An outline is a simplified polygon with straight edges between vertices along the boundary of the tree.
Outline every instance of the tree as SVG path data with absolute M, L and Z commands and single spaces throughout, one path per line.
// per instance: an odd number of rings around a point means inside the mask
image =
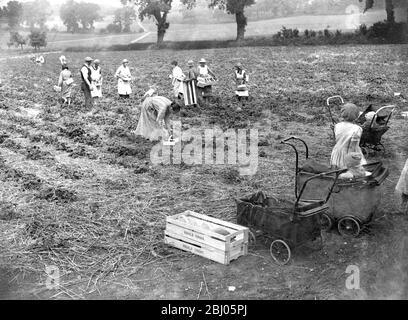
M 239 41 L 244 39 L 246 26 L 247 26 L 247 18 L 245 15 L 245 8 L 251 6 L 255 4 L 255 0 L 209 0 L 209 8 L 218 8 L 221 10 L 225 10 L 227 13 L 235 15 L 237 26 L 237 35 L 236 40 Z M 183 4 L 186 4 L 190 8 L 196 4 L 196 0 L 190 1 L 192 0 L 181 0 Z
M 8 22 L 8 25 L 12 28 L 13 28 L 19 25 L 22 21 L 23 11 L 23 7 L 21 3 L 17 1 L 8 1 L 7 6 L 3 7 L 3 15 L 7 18 Z
M 167 19 L 170 10 L 172 5 L 173 0 L 121 0 L 122 5 L 130 5 L 137 9 L 139 18 L 142 22 L 146 18 L 152 18 L 155 20 L 157 28 L 157 44 L 159 45 L 163 42 L 165 34 L 170 25 Z M 181 0 L 182 3 L 188 5 L 193 4 L 196 0 Z
M 31 29 L 37 27 L 41 29 L 44 29 L 47 19 L 52 13 L 50 3 L 46 0 L 34 0 L 34 1 L 23 3 L 23 15 L 22 19 Z
M 11 31 L 10 34 L 10 39 L 8 45 L 11 45 L 20 46 L 22 50 L 23 48 L 23 47 L 26 43 L 26 39 L 16 31 Z
M 36 49 L 34 50 L 37 50 L 41 47 L 45 47 L 47 44 L 47 35 L 46 31 L 38 29 L 32 29 L 31 32 L 28 37 L 29 37 L 30 41 L 30 45 Z
M 78 14 L 79 16 L 77 3 L 73 0 L 69 0 L 63 4 L 60 9 L 60 17 L 63 22 L 63 23 L 67 28 L 67 32 L 71 32 L 74 33 L 78 31 L 79 29 Z
M 99 14 L 100 7 L 96 4 L 92 3 L 85 3 L 81 2 L 78 4 L 76 4 L 77 8 L 76 13 L 77 11 L 78 14 L 77 18 L 81 25 L 83 30 L 90 30 L 94 29 L 94 22 L 97 21 L 101 20 L 102 18 Z
M 100 8 L 97 4 L 91 3 L 78 3 L 73 0 L 69 0 L 63 4 L 60 9 L 60 17 L 66 27 L 68 32 L 74 33 L 80 31 L 80 25 L 82 25 L 82 30 L 90 30 L 94 29 L 94 22 L 102 19 L 98 12 Z
M 406 0 L 384 0 L 385 2 L 385 8 L 387 16 L 387 22 L 391 23 L 395 23 L 394 7 L 398 6 L 405 6 L 405 8 L 407 4 Z M 365 12 L 370 9 L 373 8 L 375 1 L 373 0 L 358 0 L 361 2 L 365 1 L 365 7 L 364 12 Z
M 163 42 L 165 34 L 170 25 L 167 21 L 168 14 L 171 9 L 172 0 L 121 0 L 121 3 L 124 5 L 132 4 L 138 8 L 138 12 L 139 18 L 142 22 L 146 18 L 151 18 L 155 19 L 156 24 L 157 28 L 157 44 L 159 45 Z
M 130 27 L 133 22 L 136 18 L 136 14 L 135 10 L 131 7 L 127 6 L 123 6 L 123 7 L 116 10 L 115 13 L 115 18 L 113 23 L 116 24 L 120 25 L 120 32 L 130 32 Z

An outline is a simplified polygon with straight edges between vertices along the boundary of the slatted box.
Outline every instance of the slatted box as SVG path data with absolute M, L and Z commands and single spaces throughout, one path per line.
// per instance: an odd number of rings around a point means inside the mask
M 190 252 L 223 264 L 227 265 L 233 260 L 248 253 L 248 228 L 204 215 L 191 211 L 186 211 L 166 218 L 165 243 L 182 250 Z

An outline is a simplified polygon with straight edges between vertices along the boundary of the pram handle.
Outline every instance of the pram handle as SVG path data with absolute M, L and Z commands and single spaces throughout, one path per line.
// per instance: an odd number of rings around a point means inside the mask
M 385 125 L 387 125 L 396 107 L 395 105 L 389 105 L 379 108 L 375 113 L 375 114 L 372 119 L 370 124 L 370 128 L 372 128 L 374 123 L 376 120 L 379 112 L 383 110 L 389 109 L 393 109 L 392 110 L 388 116 L 386 121 Z
M 293 136 L 283 140 L 279 143 L 284 144 L 291 146 L 295 152 L 296 165 L 295 172 L 296 179 L 295 180 L 295 196 L 297 196 L 297 177 L 299 170 L 299 154 L 297 149 L 295 145 L 291 143 L 286 142 L 288 141 L 295 140 L 301 141 L 305 147 L 306 159 L 308 159 L 309 155 L 309 150 L 306 142 L 303 140 L 294 136 Z
M 326 103 L 329 114 L 332 121 L 332 124 L 335 125 L 336 123 L 336 122 L 333 117 L 330 107 L 330 102 L 332 99 L 339 98 L 341 101 L 343 105 L 344 103 L 344 99 L 339 95 L 334 95 L 336 96 L 332 96 L 328 98 L 327 97 Z M 334 131 L 333 132 L 334 134 Z
M 344 103 L 344 99 L 339 95 L 334 95 L 336 96 L 332 96 L 328 98 L 327 97 L 326 103 L 328 107 L 330 104 L 330 100 L 334 99 L 335 98 L 340 98 L 340 99 L 343 105 Z
M 311 177 L 305 180 L 299 193 L 299 194 L 296 199 L 295 205 L 295 209 L 296 209 L 303 193 L 307 185 L 307 183 L 314 179 L 335 174 L 335 178 L 329 190 L 329 192 L 324 202 L 325 204 L 328 201 L 333 191 L 335 185 L 337 181 L 340 174 L 347 171 L 347 169 L 337 169 L 339 170 L 335 170 L 327 172 L 314 175 Z M 297 176 L 296 179 L 297 181 Z

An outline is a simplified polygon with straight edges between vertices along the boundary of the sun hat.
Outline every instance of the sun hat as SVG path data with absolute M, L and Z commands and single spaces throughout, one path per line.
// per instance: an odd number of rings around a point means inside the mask
M 129 61 L 127 59 L 123 59 L 122 63 L 128 63 Z
M 194 65 L 194 61 L 192 60 L 190 60 L 187 62 L 188 66 L 193 66 Z
M 100 60 L 99 59 L 95 59 L 94 62 L 95 63 L 99 64 L 100 62 Z
M 200 59 L 199 63 L 206 63 L 206 61 L 203 57 L 202 59 Z
M 90 62 L 94 60 L 92 58 L 88 56 L 88 57 L 85 58 L 85 62 Z
M 238 62 L 239 63 L 236 63 L 235 67 L 242 69 L 243 65 L 242 67 L 242 63 Z

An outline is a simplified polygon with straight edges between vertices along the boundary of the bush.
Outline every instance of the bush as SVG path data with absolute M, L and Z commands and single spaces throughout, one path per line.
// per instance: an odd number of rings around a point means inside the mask
M 23 46 L 26 45 L 26 39 L 16 31 L 11 31 L 10 34 L 10 38 L 8 44 L 9 48 L 11 45 L 20 46 L 22 50 L 23 48 Z
M 323 33 L 325 38 L 331 38 L 332 34 L 331 33 L 328 29 L 324 29 L 324 32 Z
M 110 24 L 106 27 L 107 33 L 120 33 L 122 32 L 122 28 L 121 25 L 117 24 L 114 24 L 112 23 Z
M 35 29 L 33 29 L 29 35 L 30 43 L 31 46 L 35 48 L 35 50 L 39 49 L 41 47 L 46 47 L 47 43 L 47 32 L 43 30 Z
M 372 39 L 378 39 L 383 42 L 392 43 L 400 43 L 406 40 L 405 30 L 406 31 L 406 23 L 390 23 L 385 21 L 383 22 L 378 22 L 374 24 L 368 30 L 367 34 L 367 38 Z
M 365 24 L 361 24 L 363 25 L 360 25 L 358 31 L 357 29 L 357 33 L 361 35 L 366 36 L 368 32 L 368 29 L 366 25 Z

